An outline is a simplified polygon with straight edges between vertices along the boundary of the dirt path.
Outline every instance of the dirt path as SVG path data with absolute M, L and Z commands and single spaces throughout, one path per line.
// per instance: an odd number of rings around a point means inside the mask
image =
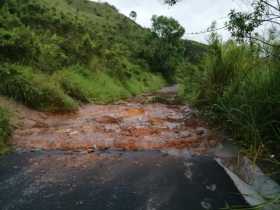
M 21 127 L 16 130 L 11 142 L 18 148 L 29 149 L 60 150 L 70 150 L 74 151 L 85 150 L 89 151 L 109 149 L 136 150 L 156 150 L 169 148 L 182 149 L 190 149 L 193 153 L 198 154 L 207 153 L 208 148 L 216 146 L 217 142 L 217 138 L 210 133 L 204 123 L 193 116 L 193 112 L 188 106 L 176 105 L 170 105 L 159 103 L 153 103 L 150 101 L 161 100 L 172 101 L 172 97 L 176 94 L 176 88 L 170 87 L 163 90 L 153 95 L 146 95 L 112 105 L 89 105 L 81 107 L 77 113 L 69 114 L 65 115 L 41 113 L 29 110 L 23 118 Z

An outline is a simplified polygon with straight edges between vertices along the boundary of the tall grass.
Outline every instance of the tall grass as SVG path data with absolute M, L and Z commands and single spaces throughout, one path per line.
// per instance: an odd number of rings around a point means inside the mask
M 250 151 L 254 152 L 262 150 L 270 152 L 279 157 L 277 151 L 280 151 L 280 89 L 280 71 L 276 61 L 263 57 L 258 48 L 253 46 L 249 46 L 244 44 L 238 44 L 232 41 L 223 44 L 217 40 L 211 44 L 211 49 L 208 55 L 198 67 L 187 77 L 191 78 L 191 84 L 185 84 L 184 95 L 192 95 L 192 100 L 193 104 L 198 106 L 207 116 L 215 122 L 221 124 L 234 139 Z
M 104 73 L 100 72 L 94 74 L 83 68 L 78 66 L 72 68 L 66 69 L 59 71 L 53 75 L 54 80 L 58 81 L 63 89 L 64 89 L 65 93 L 78 100 L 82 102 L 91 103 L 89 102 L 100 103 L 106 103 L 128 96 L 129 94 L 118 82 Z
M 74 66 L 57 72 L 51 77 L 59 83 L 65 92 L 65 93 L 78 100 L 87 103 L 91 102 L 96 103 L 107 103 L 139 94 L 146 91 L 152 91 L 158 89 L 164 85 L 165 83 L 162 77 L 148 72 L 143 72 L 136 76 L 134 75 L 128 79 L 124 80 L 121 80 L 116 77 L 109 76 L 110 74 L 104 72 L 93 72 L 83 67 L 79 66 Z
M 86 68 L 78 65 L 63 69 L 64 70 L 57 71 L 51 75 L 43 73 L 30 67 L 10 64 L 4 64 L 0 66 L 0 77 L 2 81 L 0 85 L 0 94 L 10 97 L 17 101 L 21 102 L 29 107 L 45 111 L 72 111 L 78 108 L 78 102 L 89 103 L 108 103 L 142 93 L 146 91 L 152 91 L 158 89 L 163 86 L 165 82 L 162 76 L 153 74 L 149 72 L 141 72 L 141 73 L 122 80 L 116 77 L 110 76 L 110 74 L 105 71 L 97 71 L 93 72 Z
M 71 111 L 77 109 L 77 103 L 73 99 L 63 92 L 59 85 L 54 82 L 48 75 L 38 72 L 36 72 L 32 69 L 28 67 L 24 66 L 12 65 L 9 64 L 5 65 L 0 65 L 0 76 L 1 80 L 0 87 L 0 94 L 10 97 L 32 108 L 48 111 Z
M 166 84 L 166 82 L 161 75 L 159 75 L 153 74 L 149 72 L 144 72 L 138 75 L 135 75 L 131 78 L 123 82 L 124 85 L 127 90 L 133 95 L 141 94 L 141 93 L 149 91 L 153 91 L 157 90 Z

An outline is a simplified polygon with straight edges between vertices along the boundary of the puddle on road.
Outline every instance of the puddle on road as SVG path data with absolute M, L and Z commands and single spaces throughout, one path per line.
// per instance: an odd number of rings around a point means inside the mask
M 204 123 L 192 116 L 192 110 L 187 106 L 158 104 L 160 103 L 151 104 L 141 103 L 136 100 L 113 105 L 91 105 L 83 106 L 76 114 L 66 115 L 52 114 L 33 112 L 23 118 L 23 125 L 15 132 L 11 142 L 18 148 L 29 149 L 58 150 L 70 150 L 74 151 L 85 150 L 91 151 L 96 150 L 113 149 L 130 150 L 148 150 L 177 149 L 189 149 L 195 154 L 202 154 L 206 153 L 208 149 L 217 145 L 217 138 L 209 132 Z

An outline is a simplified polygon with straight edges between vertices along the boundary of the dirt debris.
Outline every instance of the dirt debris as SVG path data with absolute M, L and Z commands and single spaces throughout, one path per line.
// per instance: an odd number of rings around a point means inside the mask
M 81 107 L 78 112 L 67 115 L 66 114 L 42 113 L 25 109 L 23 117 L 21 119 L 21 125 L 15 132 L 11 140 L 12 144 L 19 148 L 28 149 L 87 151 L 92 152 L 96 150 L 114 149 L 129 150 L 157 150 L 169 148 L 182 149 L 189 149 L 199 153 L 205 153 L 211 147 L 215 147 L 219 141 L 207 128 L 207 124 L 202 121 L 193 115 L 193 111 L 189 106 L 181 105 L 169 105 L 158 103 L 142 103 L 138 96 L 133 102 L 133 99 L 118 104 L 108 105 L 88 105 Z M 166 98 L 167 93 L 164 92 Z M 144 98 L 151 96 L 143 96 Z

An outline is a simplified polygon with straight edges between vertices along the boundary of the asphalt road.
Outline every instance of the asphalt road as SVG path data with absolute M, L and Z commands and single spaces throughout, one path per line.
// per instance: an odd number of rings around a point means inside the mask
M 108 151 L 99 153 L 47 152 L 25 152 L 8 155 L 0 158 L 0 210 L 7 210 L 131 210 L 217 210 L 228 206 L 247 205 L 235 186 L 224 170 L 212 158 L 204 156 L 198 156 L 186 159 L 182 157 L 177 157 L 153 151 L 145 152 L 112 152 Z

